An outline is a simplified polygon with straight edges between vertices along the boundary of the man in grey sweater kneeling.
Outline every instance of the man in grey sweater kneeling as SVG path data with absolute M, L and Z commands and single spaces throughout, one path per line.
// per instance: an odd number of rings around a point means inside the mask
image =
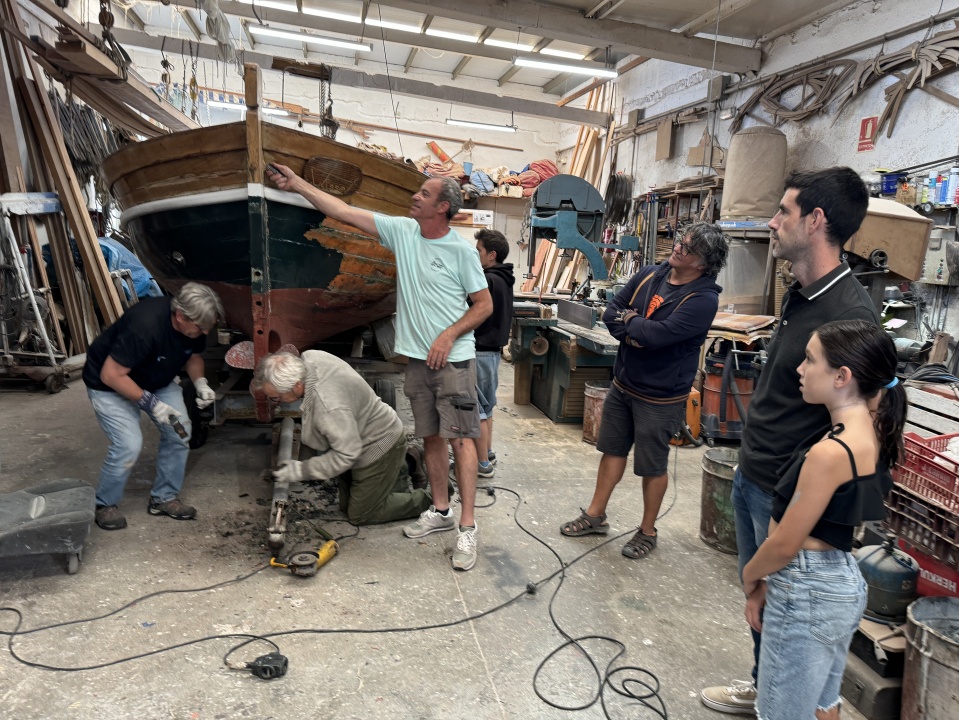
M 294 482 L 310 479 L 340 478 L 340 507 L 355 525 L 375 524 L 416 517 L 430 507 L 432 500 L 427 490 L 419 489 L 409 492 L 408 485 L 397 486 L 398 479 L 406 476 L 406 437 L 403 424 L 395 410 L 383 402 L 364 379 L 343 360 L 323 351 L 305 351 L 301 358 L 284 352 L 264 356 L 257 367 L 254 382 L 271 400 L 287 403 L 301 400 L 301 440 L 319 453 L 306 461 L 291 460 L 284 462 L 273 474 L 275 480 Z

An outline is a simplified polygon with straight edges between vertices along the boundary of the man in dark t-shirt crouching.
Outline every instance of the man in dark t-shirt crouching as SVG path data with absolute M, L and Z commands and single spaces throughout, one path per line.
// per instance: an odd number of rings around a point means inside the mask
M 209 287 L 195 283 L 187 283 L 174 298 L 146 298 L 134 305 L 92 343 L 88 350 L 83 376 L 98 422 L 110 441 L 110 447 L 100 473 L 96 496 L 96 524 L 107 531 L 126 528 L 126 519 L 118 509 L 127 480 L 142 448 L 139 411 L 146 412 L 160 433 L 155 478 L 147 511 L 153 515 L 166 515 L 179 520 L 194 519 L 197 510 L 179 501 L 178 495 L 184 480 L 191 426 L 180 385 L 174 379 L 184 368 L 196 388 L 198 407 L 205 408 L 214 401 L 215 395 L 204 376 L 204 362 L 200 354 L 206 346 L 206 335 L 222 320 L 224 313 L 221 301 Z

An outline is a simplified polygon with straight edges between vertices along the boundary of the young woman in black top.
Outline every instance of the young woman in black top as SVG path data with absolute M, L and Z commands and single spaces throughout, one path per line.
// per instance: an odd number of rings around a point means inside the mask
M 805 441 L 779 472 L 768 538 L 743 570 L 747 622 L 763 635 L 758 675 L 757 716 L 763 720 L 839 720 L 840 687 L 849 644 L 865 607 L 866 587 L 851 552 L 853 532 L 858 523 L 885 517 L 883 498 L 893 484 L 888 472 L 901 455 L 906 395 L 896 376 L 895 345 L 880 326 L 861 320 L 828 322 L 813 333 L 807 345 L 805 361 L 798 368 L 800 386 L 805 402 L 826 405 L 833 425 Z

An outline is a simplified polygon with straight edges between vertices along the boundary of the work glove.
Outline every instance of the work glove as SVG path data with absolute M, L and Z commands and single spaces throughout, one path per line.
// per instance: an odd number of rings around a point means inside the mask
M 196 391 L 196 404 L 199 409 L 203 409 L 214 403 L 216 398 L 215 393 L 210 387 L 206 378 L 202 377 L 192 382 Z
M 167 424 L 172 426 L 179 421 L 179 412 L 171 406 L 161 401 L 151 392 L 144 390 L 142 395 L 137 404 L 143 410 L 151 415 L 155 421 L 161 424 Z
M 272 475 L 274 482 L 298 482 L 304 479 L 303 462 L 294 460 L 287 460 L 280 464 L 276 469 L 272 471 Z
M 620 312 L 620 321 L 627 325 L 630 320 L 639 315 L 639 313 L 633 309 L 629 308 Z

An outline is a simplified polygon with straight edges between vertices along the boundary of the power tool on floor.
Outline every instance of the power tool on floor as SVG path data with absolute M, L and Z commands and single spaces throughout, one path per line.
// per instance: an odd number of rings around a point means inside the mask
M 318 549 L 312 549 L 300 547 L 294 547 L 287 559 L 286 563 L 279 562 L 276 557 L 271 558 L 270 566 L 280 568 L 289 569 L 292 574 L 301 577 L 313 577 L 319 569 L 331 560 L 338 552 L 338 545 L 332 536 L 321 527 L 315 528 L 325 541 Z

